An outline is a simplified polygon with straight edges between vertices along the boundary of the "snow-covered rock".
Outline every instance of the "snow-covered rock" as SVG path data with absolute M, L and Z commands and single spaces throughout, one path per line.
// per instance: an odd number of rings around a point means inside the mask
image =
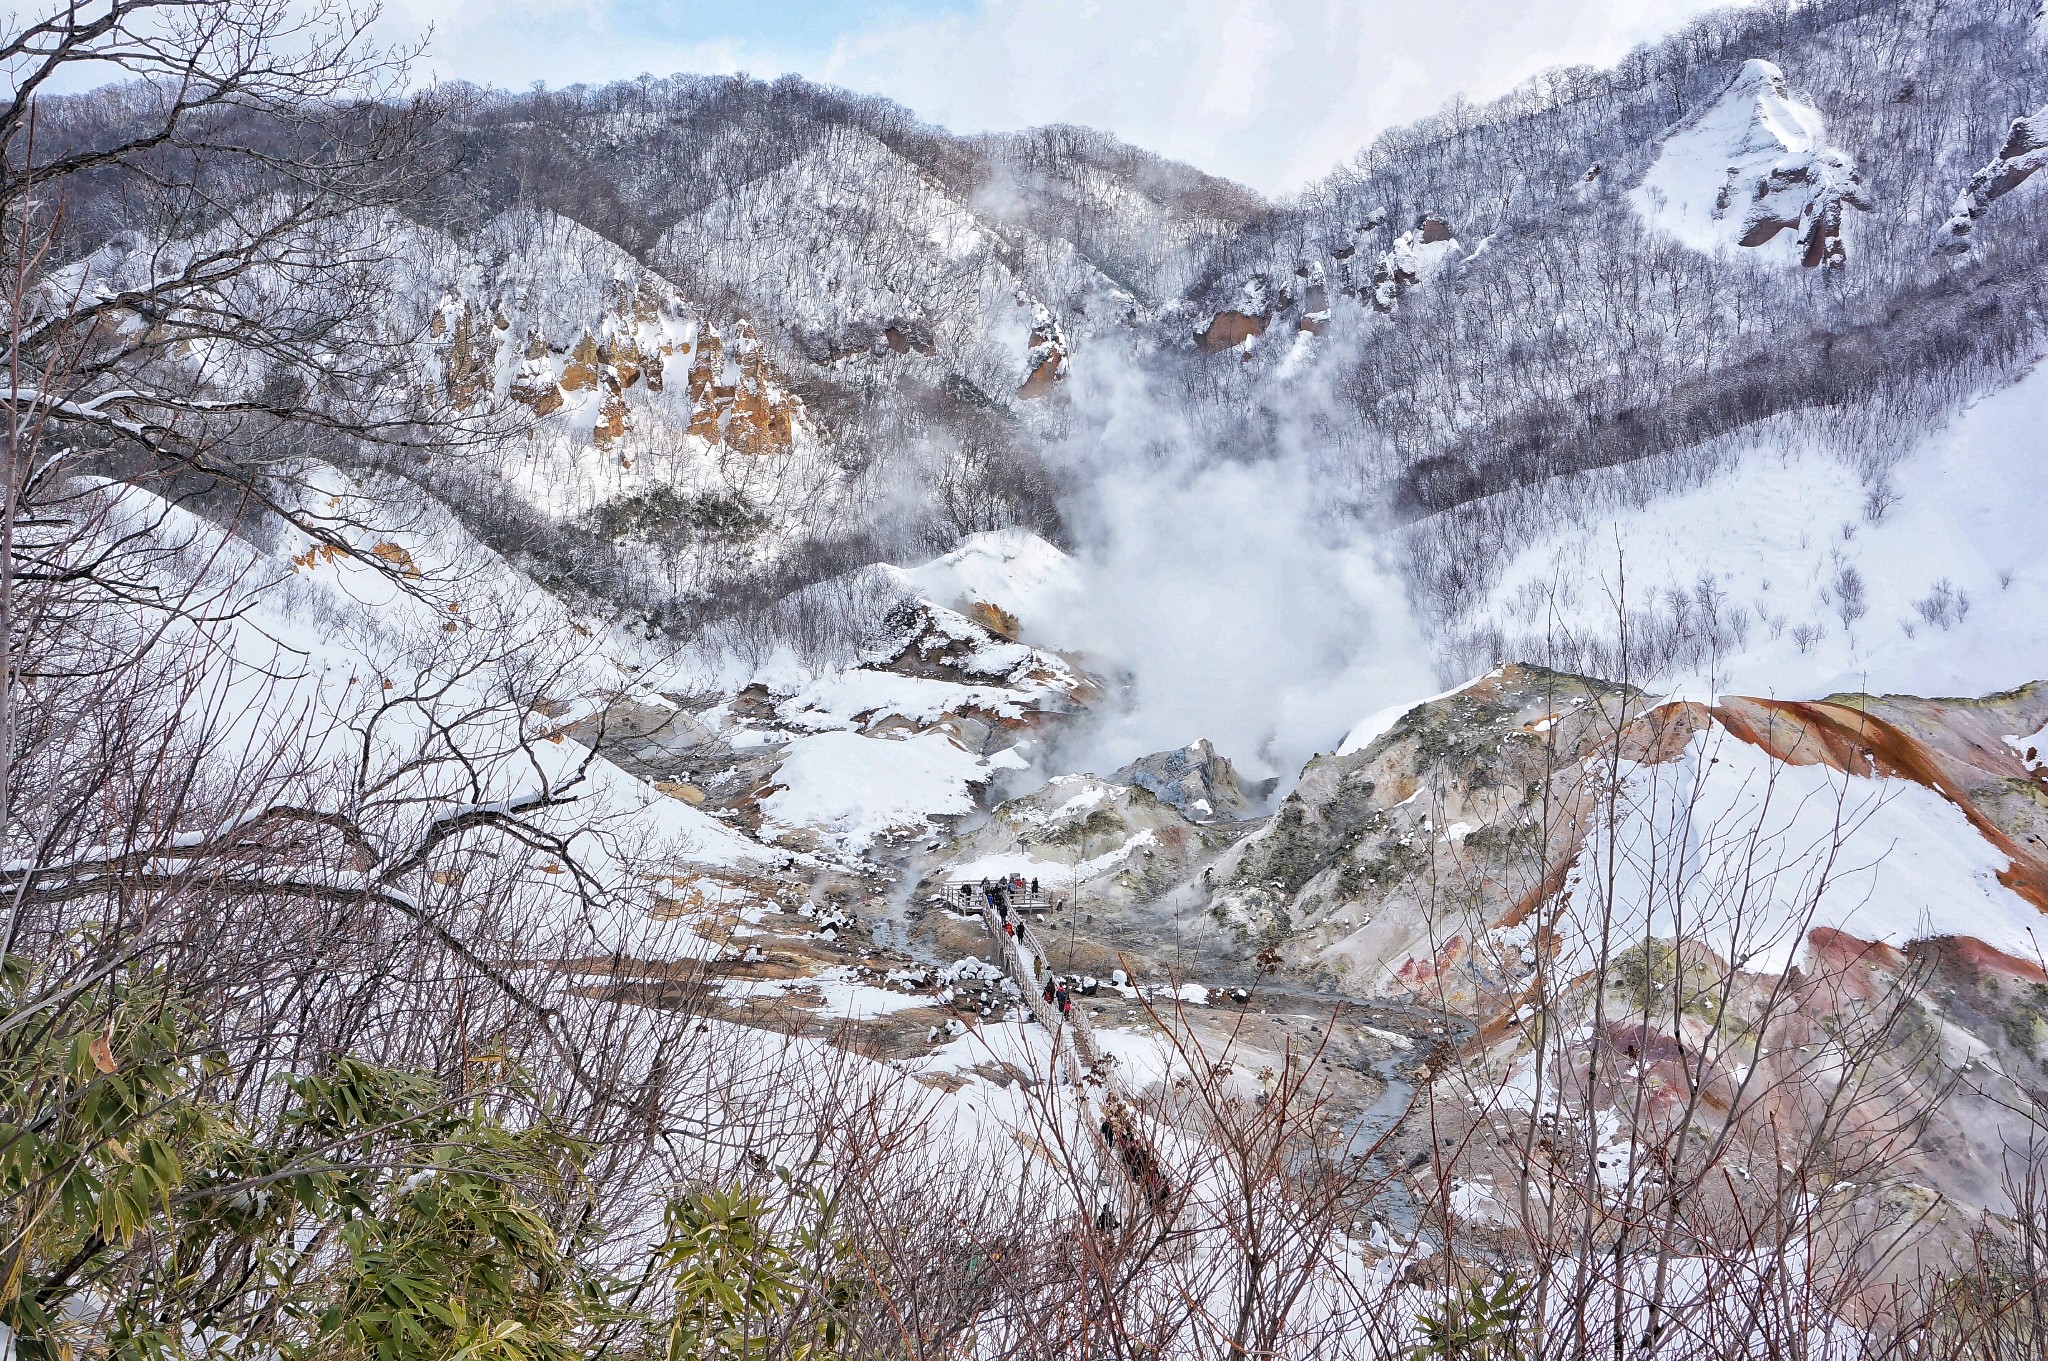
M 1241 348 L 1248 352 L 1253 342 L 1267 330 L 1272 318 L 1272 306 L 1264 280 L 1253 278 L 1243 285 L 1235 306 L 1218 311 L 1194 336 L 1197 345 L 1203 352 L 1214 353 Z
M 1080 893 L 1095 911 L 1132 909 L 1148 903 L 1196 873 L 1238 834 L 1235 828 L 1193 821 L 1177 808 L 1130 785 L 1089 775 L 1062 775 L 1026 795 L 1002 803 L 974 830 L 942 849 L 930 872 L 937 881 L 966 881 L 1016 876 L 1040 882 L 1047 897 L 1061 899 Z
M 1055 385 L 1065 379 L 1070 352 L 1065 335 L 1051 311 L 1042 303 L 1029 303 L 1033 318 L 1026 361 L 1026 377 L 1016 393 L 1019 398 L 1028 400 L 1043 397 L 1051 393 Z M 1023 306 L 1028 302 L 1020 296 L 1018 305 Z
M 1435 214 L 1425 214 L 1413 229 L 1402 233 L 1378 259 L 1370 281 L 1372 306 L 1380 312 L 1392 312 L 1404 292 L 1435 277 L 1459 253 L 1459 243 L 1447 222 Z
M 1845 207 L 1869 208 L 1853 158 L 1828 141 L 1820 111 L 1792 96 L 1784 74 L 1768 60 L 1747 60 L 1723 94 L 1667 135 L 1655 162 L 1629 198 L 1644 219 L 1695 250 L 1713 252 L 1732 248 L 1765 248 L 1773 257 L 1807 266 L 1840 265 L 1847 257 L 1842 237 Z
M 2030 115 L 2013 119 L 2006 142 L 1996 158 L 1976 171 L 1958 196 L 1937 237 L 1936 251 L 1943 254 L 1961 254 L 1968 250 L 1977 225 L 1995 201 L 2020 186 L 2048 162 L 2048 106 Z
M 900 569 L 900 577 L 911 591 L 936 606 L 963 612 L 977 602 L 993 605 L 1018 618 L 1025 630 L 1056 628 L 1058 622 L 1048 615 L 1080 587 L 1080 577 L 1068 554 L 1029 531 L 1012 528 L 970 535 L 949 553 L 918 566 Z

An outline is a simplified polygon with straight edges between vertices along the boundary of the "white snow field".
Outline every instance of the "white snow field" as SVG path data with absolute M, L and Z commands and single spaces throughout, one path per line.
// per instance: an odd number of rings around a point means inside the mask
M 929 819 L 963 815 L 975 808 L 974 787 L 992 778 L 1002 759 L 973 756 L 943 732 L 927 732 L 899 739 L 829 731 L 791 742 L 774 779 L 781 788 L 761 801 L 768 822 L 783 830 L 810 829 L 844 852 L 857 853 L 883 837 L 912 835 L 929 829 Z
M 2041 470 L 2048 448 L 2048 372 L 2037 366 L 2017 382 L 1976 401 L 1944 428 L 1918 442 L 1888 476 L 1897 500 L 1872 523 L 1865 484 L 1837 458 L 1790 443 L 1745 448 L 1702 486 L 1556 529 L 1517 552 L 1469 623 L 1491 623 L 1511 638 L 1612 636 L 1623 566 L 1630 610 L 1711 596 L 1741 627 L 1718 657 L 1673 675 L 1637 678 L 1646 683 L 1783 697 L 1815 697 L 1847 690 L 1928 695 L 1981 695 L 2048 676 L 2048 562 L 2038 548 L 2048 492 Z M 1844 623 L 1844 579 L 1860 585 L 1862 612 Z
M 562 737 L 560 729 L 621 690 L 626 680 L 567 609 L 477 543 L 432 502 L 416 506 L 403 528 L 363 534 L 364 501 L 390 509 L 394 488 L 361 484 L 332 469 L 315 468 L 307 478 L 310 495 L 365 555 L 402 563 L 423 585 L 416 595 L 358 559 L 322 551 L 294 530 L 259 550 L 137 488 L 120 489 L 120 524 L 162 523 L 158 533 L 187 543 L 191 560 L 202 563 L 192 599 L 210 606 L 208 620 L 180 625 L 198 673 L 185 706 L 221 768 L 260 768 L 275 740 L 300 743 L 313 775 L 297 794 L 318 804 L 333 794 L 334 775 L 361 767 L 374 783 L 358 820 L 365 834 L 388 849 L 410 845 L 431 821 L 472 809 L 512 808 L 548 791 L 571 799 L 557 811 L 531 814 L 568 834 L 568 848 L 606 890 L 607 904 L 585 903 L 566 873 L 543 884 L 556 905 L 543 929 L 565 953 L 619 949 L 655 954 L 692 954 L 708 947 L 681 925 L 651 920 L 647 886 L 626 864 L 649 854 L 678 877 L 700 870 L 759 870 L 784 858 Z M 523 705 L 506 682 L 510 672 L 544 679 L 556 702 L 551 717 Z

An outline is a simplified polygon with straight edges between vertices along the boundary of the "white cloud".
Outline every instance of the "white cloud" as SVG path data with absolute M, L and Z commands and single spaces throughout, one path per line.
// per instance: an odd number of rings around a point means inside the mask
M 797 54 L 778 51 L 707 28 L 702 36 L 650 30 L 642 14 L 612 0 L 388 0 L 380 31 L 386 41 L 407 41 L 431 33 L 429 49 L 417 72 L 424 77 L 462 80 L 516 90 L 540 82 L 557 89 L 578 83 L 599 84 L 648 74 L 663 75 L 679 72 L 722 74 L 743 70 L 769 75 L 802 66 Z
M 1137 144 L 1275 193 L 1292 190 L 1344 161 L 1382 129 L 1428 114 L 1458 92 L 1484 99 L 1549 66 L 1570 62 L 1606 63 L 1711 6 L 1708 0 L 1123 0 L 1048 5 L 1041 0 L 984 0 L 971 17 L 894 23 L 845 34 L 817 74 L 834 83 L 887 94 L 941 124 L 963 132 L 1067 121 L 1105 128 Z
M 737 30 L 719 5 L 662 10 L 627 0 L 394 0 L 393 33 L 436 25 L 432 72 L 516 89 L 538 79 L 555 87 L 676 71 L 796 73 L 899 100 L 933 122 L 963 132 L 1067 122 L 1102 128 L 1136 144 L 1275 193 L 1295 189 L 1347 159 L 1382 129 L 1428 114 L 1457 93 L 1488 99 L 1547 66 L 1606 62 L 1713 6 L 1712 0 L 1023 0 L 979 0 L 969 11 L 935 17 L 851 17 L 856 7 L 831 7 L 810 24 Z

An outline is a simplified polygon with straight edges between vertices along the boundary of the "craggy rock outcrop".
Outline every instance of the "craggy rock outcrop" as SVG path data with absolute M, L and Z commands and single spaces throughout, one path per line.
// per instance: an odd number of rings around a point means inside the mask
M 1303 282 L 1303 294 L 1298 329 L 1316 335 L 1326 334 L 1331 316 L 1327 275 L 1323 263 L 1318 259 L 1296 271 Z
M 651 410 L 682 419 L 687 433 L 711 446 L 754 456 L 791 452 L 806 418 L 802 401 L 784 390 L 747 322 L 739 321 L 721 331 L 698 319 L 680 297 L 650 278 L 616 280 L 607 288 L 602 316 L 565 335 L 552 333 L 550 317 L 529 315 L 523 337 L 515 338 L 505 304 L 446 296 L 430 320 L 430 340 L 437 344 L 443 383 L 452 399 L 470 405 L 500 399 L 524 405 L 538 418 L 555 418 L 587 431 L 598 448 L 610 448 L 652 418 Z
M 1951 215 L 1938 231 L 1935 249 L 1940 254 L 1960 255 L 1968 250 L 1978 222 L 1995 201 L 2020 186 L 2048 162 L 2048 107 L 2013 120 L 2005 144 L 1995 159 L 1974 172 L 1951 208 Z
M 1034 313 L 1026 364 L 1027 377 L 1016 393 L 1021 399 L 1030 400 L 1049 395 L 1066 376 L 1069 351 L 1066 339 L 1051 311 L 1041 303 L 1033 303 Z
M 1782 70 L 1766 60 L 1747 61 L 1720 97 L 1672 131 L 1632 198 L 1642 217 L 1699 250 L 1764 247 L 1790 231 L 1794 245 L 1787 257 L 1807 267 L 1838 266 L 1848 258 L 1842 234 L 1845 208 L 1870 208 L 1852 157 L 1828 141 L 1820 112 L 1792 96 Z
M 1531 667 L 1510 665 L 1441 700 L 1416 705 L 1361 748 L 1315 758 L 1268 823 L 1212 869 L 1207 921 L 1249 945 L 1277 947 L 1294 967 L 1356 992 L 1439 990 L 1455 962 L 1464 966 L 1448 984 L 1460 996 L 1504 985 L 1470 959 L 1464 946 L 1476 930 L 1533 905 L 1556 886 L 1573 853 L 1587 809 L 1580 762 L 1621 727 L 1627 690 Z
M 875 353 L 887 352 L 902 356 L 914 353 L 928 357 L 936 354 L 936 345 L 924 327 L 909 323 L 896 323 L 885 326 L 871 349 Z
M 1390 248 L 1379 256 L 1370 280 L 1369 293 L 1374 309 L 1383 313 L 1393 311 L 1403 293 L 1435 276 L 1458 252 L 1459 244 L 1448 223 L 1437 214 L 1424 214 L 1413 229 L 1398 236 Z
M 750 327 L 743 322 L 735 324 L 729 345 L 707 329 L 692 355 L 688 378 L 690 396 L 696 405 L 688 426 L 689 433 L 715 446 L 722 444 L 740 453 L 758 455 L 786 452 L 792 447 L 803 412 L 800 400 L 779 390 Z
M 1210 741 L 1203 739 L 1183 748 L 1144 757 L 1121 768 L 1108 777 L 1112 783 L 1139 787 L 1197 822 L 1236 821 L 1253 814 L 1254 806 L 1241 787 L 1230 761 L 1216 752 Z
M 1001 684 L 1009 687 L 1058 693 L 1070 705 L 1081 705 L 1095 698 L 1095 685 L 1076 667 L 1057 654 L 1017 643 L 987 624 L 922 600 L 907 600 L 891 611 L 885 622 L 886 638 L 870 655 L 867 665 L 901 674 L 967 685 Z

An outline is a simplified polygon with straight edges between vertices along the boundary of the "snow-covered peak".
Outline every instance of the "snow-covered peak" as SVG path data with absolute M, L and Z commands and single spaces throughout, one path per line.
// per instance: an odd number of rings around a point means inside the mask
M 1721 96 L 1666 138 L 1656 160 L 1630 199 L 1645 220 L 1693 249 L 1711 253 L 1733 247 L 1762 249 L 1788 264 L 1835 265 L 1846 259 L 1841 236 L 1844 205 L 1868 208 L 1853 158 L 1828 142 L 1820 111 L 1792 96 L 1783 72 L 1769 61 L 1748 60 Z
M 999 257 L 998 242 L 972 212 L 926 174 L 863 130 L 843 127 L 822 138 L 801 157 L 676 223 L 659 241 L 654 256 L 679 277 L 743 297 L 794 335 L 809 339 L 815 357 L 850 357 L 867 352 L 889 328 L 926 338 L 917 346 L 889 344 L 898 353 L 938 353 L 956 359 L 979 339 L 992 312 L 1010 332 L 1023 330 L 1013 302 L 1021 286 Z M 1007 379 L 1017 350 L 1009 347 L 1000 368 Z

